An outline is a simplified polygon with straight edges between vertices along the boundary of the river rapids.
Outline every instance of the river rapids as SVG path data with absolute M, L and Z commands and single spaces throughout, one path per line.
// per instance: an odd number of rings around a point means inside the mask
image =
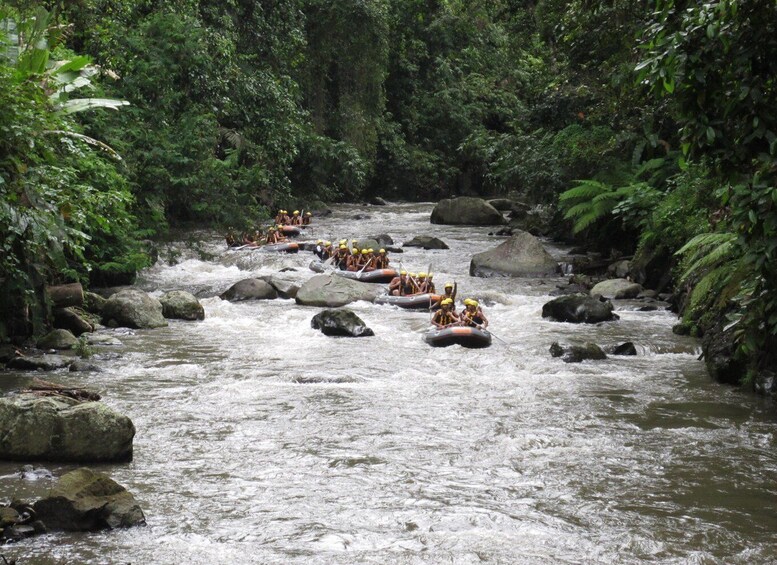
M 120 339 L 122 347 L 99 347 L 95 360 L 104 372 L 40 375 L 47 379 L 97 390 L 107 404 L 132 418 L 137 430 L 132 463 L 96 466 L 133 492 L 147 515 L 147 527 L 87 534 L 53 533 L 0 548 L 20 565 L 41 564 L 441 563 L 456 564 L 646 563 L 743 564 L 777 562 L 777 421 L 772 404 L 708 379 L 696 340 L 671 334 L 676 317 L 667 311 L 639 312 L 637 301 L 616 303 L 621 321 L 594 326 L 543 321 L 540 309 L 561 279 L 483 279 L 468 277 L 470 256 L 500 243 L 486 228 L 429 225 L 431 204 L 398 204 L 385 207 L 341 207 L 330 217 L 315 220 L 304 239 L 361 238 L 387 232 L 398 244 L 416 235 L 434 235 L 452 248 L 433 252 L 410 247 L 390 259 L 411 271 L 433 271 L 437 284 L 457 280 L 460 298 L 479 297 L 496 338 L 489 349 L 430 348 L 421 338 L 429 323 L 429 313 L 363 303 L 350 306 L 377 335 L 358 339 L 326 337 L 309 326 L 317 308 L 298 306 L 291 300 L 226 303 L 217 295 L 241 279 L 292 268 L 288 275 L 303 281 L 312 276 L 309 251 L 293 255 L 227 250 L 219 234 L 197 234 L 198 246 L 173 245 L 177 263 L 162 262 L 142 273 L 137 286 L 156 294 L 175 289 L 188 290 L 201 298 L 207 316 L 203 322 L 174 322 L 159 330 L 101 330 Z M 640 355 L 571 365 L 550 357 L 551 342 L 613 344 L 634 341 Z M 5 499 L 42 497 L 51 484 L 44 472 L 36 481 L 19 476 L 20 463 L 1 463 L 0 492 Z M 0 387 L 6 391 L 25 385 L 31 375 L 5 372 Z M 58 476 L 74 466 L 41 464 Z M 562 261 L 565 250 L 548 245 L 549 252 Z

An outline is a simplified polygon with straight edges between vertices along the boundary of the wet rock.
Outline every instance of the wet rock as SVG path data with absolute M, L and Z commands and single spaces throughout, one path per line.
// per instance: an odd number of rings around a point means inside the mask
M 167 323 L 163 316 L 163 309 L 160 301 L 137 289 L 127 289 L 114 294 L 107 300 L 103 310 L 103 323 L 110 327 L 126 327 L 142 329 L 165 327 Z
M 28 525 L 13 525 L 8 527 L 3 530 L 2 537 L 6 542 L 12 542 L 19 541 L 25 538 L 31 537 L 39 533 L 45 533 L 45 528 L 39 532 L 34 525 L 30 524 Z
M 510 227 L 505 227 L 498 230 L 495 232 L 489 232 L 489 235 L 500 236 L 510 236 L 514 235 L 515 231 L 514 228 Z
M 588 294 L 588 289 L 584 286 L 577 284 L 569 284 L 567 285 L 558 285 L 557 288 L 549 293 L 552 296 L 563 296 L 573 294 Z
M 221 294 L 219 298 L 232 302 L 248 300 L 257 300 L 274 299 L 278 297 L 278 293 L 274 287 L 266 281 L 259 278 L 253 278 L 240 281 L 231 286 L 228 290 Z
M 115 337 L 108 335 L 95 334 L 91 334 L 87 336 L 87 344 L 95 346 L 121 346 L 122 344 L 120 340 Z
M 356 245 L 359 249 L 367 249 L 371 248 L 375 250 L 375 251 L 380 250 L 381 246 L 377 240 L 372 238 L 369 238 L 361 240 L 357 240 Z
M 639 299 L 656 299 L 658 298 L 658 294 L 657 292 L 653 290 L 647 289 L 648 290 L 644 290 L 636 297 Z
M 497 198 L 486 201 L 498 211 L 507 211 L 512 210 L 513 205 L 513 201 L 507 198 Z
M 334 275 L 317 275 L 305 282 L 299 290 L 295 299 L 297 304 L 332 308 L 342 306 L 360 300 L 371 302 L 379 295 L 386 291 L 379 285 L 365 283 Z
M 580 274 L 573 274 L 569 279 L 569 284 L 576 284 L 584 287 L 589 291 L 594 285 L 594 279 L 590 275 Z
M 637 311 L 642 312 L 650 312 L 659 310 L 658 306 L 654 304 L 648 304 L 638 308 Z
M 383 198 L 376 196 L 374 197 L 373 197 L 369 200 L 369 204 L 376 206 L 385 206 L 388 204 Z
M 614 347 L 610 352 L 612 355 L 633 356 L 637 356 L 637 350 L 633 342 L 625 342 L 621 344 Z
M 385 250 L 389 253 L 402 253 L 404 252 L 402 248 L 394 246 L 384 246 Z
M 107 300 L 103 297 L 98 294 L 92 292 L 84 292 L 84 309 L 89 312 L 96 314 L 101 314 Z
M 65 350 L 72 349 L 78 342 L 77 338 L 68 330 L 61 329 L 57 329 L 48 333 L 37 341 L 37 347 L 41 349 L 50 350 L 48 349 Z
M 380 234 L 370 238 L 375 240 L 381 248 L 385 248 L 394 244 L 393 238 L 387 234 Z
M 434 249 L 443 250 L 449 249 L 449 246 L 444 242 L 436 237 L 428 236 L 416 236 L 408 241 L 403 243 L 403 247 L 420 247 L 426 250 L 430 250 Z
M 175 290 L 166 293 L 159 299 L 163 309 L 163 317 L 170 319 L 178 319 L 191 321 L 204 319 L 205 315 L 203 306 L 195 296 L 188 292 L 180 290 Z
M 70 331 L 73 335 L 77 336 L 94 331 L 94 326 L 91 322 L 81 315 L 73 308 L 70 307 L 66 308 L 57 308 L 53 310 L 54 318 L 54 327 L 57 328 Z
M 371 218 L 372 217 L 367 214 L 354 214 L 350 219 L 357 221 L 366 220 Z
M 432 224 L 465 225 L 501 225 L 506 224 L 506 220 L 498 210 L 481 198 L 467 197 L 441 200 L 432 211 L 430 220 Z
M 351 310 L 345 309 L 329 309 L 318 313 L 311 319 L 311 328 L 320 330 L 324 335 L 331 336 L 363 337 L 375 335 L 373 330 L 367 327 L 363 320 Z
M 686 336 L 691 336 L 693 325 L 685 322 L 681 322 L 672 326 L 672 331 L 675 335 Z
M 596 284 L 591 290 L 591 295 L 600 295 L 605 298 L 610 299 L 625 299 L 636 298 L 643 290 L 641 285 L 632 282 L 625 279 L 609 279 Z
M 492 250 L 479 253 L 474 255 L 470 264 L 470 275 L 479 277 L 506 276 L 521 277 L 554 275 L 559 272 L 559 265 L 545 249 L 539 240 L 527 232 L 519 232 Z
M 65 397 L 39 397 L 33 394 L 21 394 L 13 397 L 0 398 L 0 429 L 4 431 L 0 438 L 0 458 L 12 460 L 42 460 L 68 462 L 129 461 L 132 457 L 132 445 L 135 429 L 130 419 L 99 402 L 83 402 Z
M 7 364 L 7 368 L 17 370 L 33 371 L 37 370 L 46 371 L 51 371 L 68 367 L 73 361 L 73 357 L 46 354 L 46 355 L 34 357 L 30 356 L 21 356 L 10 360 Z
M 607 273 L 612 276 L 619 278 L 625 278 L 629 275 L 631 262 L 628 260 L 620 260 L 609 265 L 607 269 Z
M 772 397 L 777 396 L 777 374 L 771 370 L 762 370 L 754 377 L 753 384 L 754 390 L 759 394 Z
M 747 365 L 744 359 L 739 357 L 735 341 L 734 328 L 725 329 L 726 320 L 719 320 L 717 324 L 707 330 L 702 340 L 702 347 L 706 367 L 711 377 L 718 382 L 737 385 L 741 383 L 747 372 Z
M 63 475 L 52 489 L 49 496 L 35 503 L 34 508 L 39 519 L 51 530 L 82 531 L 92 531 L 106 529 L 125 528 L 145 524 L 145 515 L 132 494 L 105 474 L 82 468 Z
M 260 277 L 270 284 L 276 291 L 279 297 L 286 299 L 291 299 L 295 298 L 300 287 L 299 283 L 293 280 L 275 275 L 270 275 L 269 277 Z
M 603 302 L 595 298 L 582 294 L 575 294 L 556 298 L 543 305 L 542 312 L 542 318 L 550 318 L 556 321 L 574 323 L 596 323 L 619 319 L 617 315 L 613 313 L 614 308 L 611 302 L 607 301 Z
M 20 515 L 17 510 L 9 506 L 0 507 L 0 529 L 13 525 L 20 521 Z
M 598 345 L 589 342 L 584 345 L 577 345 L 563 346 L 555 341 L 550 347 L 550 352 L 552 357 L 561 357 L 564 362 L 569 363 L 578 363 L 587 360 L 602 360 L 608 358 L 604 352 Z
M 75 360 L 69 367 L 69 372 L 102 372 L 102 369 L 97 365 L 81 360 Z
M 0 363 L 7 363 L 13 359 L 17 357 L 22 355 L 21 351 L 16 347 L 12 345 L 8 344 L 0 344 Z

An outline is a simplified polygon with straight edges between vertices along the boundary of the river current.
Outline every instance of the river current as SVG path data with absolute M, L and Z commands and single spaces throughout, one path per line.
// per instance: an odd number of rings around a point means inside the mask
M 162 261 L 142 274 L 137 286 L 156 294 L 179 288 L 199 295 L 207 313 L 204 322 L 173 322 L 158 330 L 103 330 L 123 342 L 121 347 L 99 347 L 95 361 L 104 372 L 42 375 L 50 380 L 98 390 L 107 404 L 132 418 L 137 430 L 132 463 L 96 466 L 133 492 L 147 515 L 147 527 L 87 534 L 50 534 L 0 548 L 20 564 L 414 563 L 646 563 L 743 564 L 777 562 L 777 422 L 774 405 L 708 379 L 696 340 L 671 334 L 676 317 L 667 311 L 639 312 L 636 301 L 616 304 L 621 321 L 596 326 L 555 323 L 541 318 L 541 308 L 561 279 L 479 279 L 467 275 L 470 257 L 501 242 L 484 228 L 430 225 L 431 204 L 399 204 L 386 207 L 341 207 L 329 218 L 317 219 L 305 238 L 341 239 L 388 233 L 398 244 L 420 234 L 438 236 L 452 248 L 433 252 L 410 247 L 390 258 L 412 271 L 434 271 L 436 283 L 457 280 L 460 297 L 479 297 L 497 339 L 489 349 L 431 348 L 422 341 L 429 314 L 359 302 L 350 306 L 375 332 L 374 338 L 329 338 L 309 326 L 317 309 L 285 300 L 228 303 L 217 296 L 237 280 L 293 268 L 287 274 L 302 281 L 315 274 L 307 268 L 312 253 L 289 255 L 227 250 L 218 234 L 202 234 L 197 251 L 180 245 L 177 264 Z M 549 356 L 551 342 L 613 344 L 629 340 L 635 342 L 640 355 L 570 365 Z M 50 479 L 20 479 L 19 464 L 1 463 L 0 494 L 5 498 L 32 498 L 46 494 Z M 5 390 L 23 386 L 31 375 L 6 372 L 0 386 Z M 57 476 L 74 466 L 42 464 Z M 562 261 L 564 251 L 549 245 L 550 251 Z

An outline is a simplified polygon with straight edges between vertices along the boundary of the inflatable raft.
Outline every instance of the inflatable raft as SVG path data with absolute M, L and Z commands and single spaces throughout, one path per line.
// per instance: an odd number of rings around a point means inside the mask
M 407 309 L 429 309 L 433 303 L 437 301 L 440 295 L 424 293 L 426 294 L 417 294 L 401 296 L 386 295 L 380 296 L 375 299 L 375 304 L 384 304 L 393 305 Z
M 288 242 L 282 242 L 282 243 L 263 245 L 255 249 L 265 252 L 276 252 L 297 253 L 300 247 L 298 243 Z
M 466 326 L 454 326 L 442 329 L 430 329 L 424 336 L 424 340 L 430 345 L 434 347 L 444 347 L 456 344 L 469 348 L 483 348 L 491 345 L 492 337 L 488 331 Z
M 301 231 L 300 226 L 284 225 L 278 230 L 284 235 L 290 237 L 295 237 L 300 235 Z
M 393 269 L 380 269 L 369 271 L 362 271 L 361 273 L 353 271 L 345 271 L 337 269 L 332 264 L 332 273 L 339 276 L 368 283 L 385 283 L 389 282 L 399 274 L 397 270 Z M 322 262 L 313 260 L 308 267 L 314 271 L 320 273 L 327 272 L 327 269 Z

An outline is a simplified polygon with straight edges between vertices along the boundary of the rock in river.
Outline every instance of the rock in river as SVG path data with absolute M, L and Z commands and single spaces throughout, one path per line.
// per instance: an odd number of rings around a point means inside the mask
M 41 349 L 46 349 L 65 350 L 74 348 L 78 342 L 77 338 L 69 330 L 63 329 L 55 329 L 39 339 L 36 345 Z
M 441 200 L 432 211 L 430 220 L 432 224 L 467 225 L 502 225 L 507 223 L 502 214 L 490 204 L 481 198 L 467 197 Z
M 132 448 L 135 429 L 130 419 L 100 402 L 83 402 L 65 397 L 39 397 L 29 393 L 12 397 L 0 398 L 0 430 L 4 430 L 0 438 L 0 458 L 12 460 L 43 460 L 69 462 L 127 461 L 132 459 Z
M 545 304 L 542 309 L 542 318 L 551 318 L 559 322 L 581 323 L 595 323 L 619 319 L 617 315 L 613 313 L 614 308 L 611 302 L 607 301 L 603 302 L 595 298 L 582 294 L 573 294 L 556 298 Z
M 169 319 L 196 320 L 203 320 L 205 316 L 204 309 L 200 302 L 195 296 L 188 292 L 179 290 L 174 290 L 164 294 L 160 299 L 163 309 L 163 313 L 164 317 Z
M 319 329 L 324 335 L 331 336 L 364 337 L 374 335 L 373 330 L 367 327 L 363 320 L 351 310 L 347 309 L 327 309 L 315 315 L 310 322 L 313 329 Z
M 82 468 L 70 472 L 59 478 L 47 497 L 36 502 L 33 507 L 37 517 L 49 530 L 88 531 L 131 527 L 138 525 L 145 525 L 145 515 L 132 494 L 105 474 Z
M 372 302 L 379 295 L 386 291 L 379 285 L 371 284 L 353 280 L 337 275 L 317 275 L 308 280 L 299 290 L 296 297 L 296 303 L 303 305 L 326 307 L 337 307 L 361 300 Z
M 159 300 L 138 289 L 125 289 L 112 295 L 106 302 L 103 309 L 103 323 L 110 327 L 155 328 L 168 326 L 164 318 L 162 305 Z
M 480 277 L 503 276 L 525 277 L 553 275 L 559 271 L 559 266 L 555 259 L 547 252 L 539 240 L 527 232 L 519 232 L 491 250 L 475 254 L 471 260 L 470 269 L 470 275 Z
M 632 282 L 625 279 L 609 279 L 596 284 L 590 291 L 591 295 L 600 295 L 605 298 L 610 299 L 625 299 L 636 298 L 643 290 L 641 285 Z
M 247 300 L 253 300 L 274 299 L 278 297 L 276 289 L 269 283 L 264 280 L 256 278 L 242 280 L 236 283 L 226 291 L 220 295 L 220 299 L 232 302 Z
M 438 238 L 430 236 L 416 236 L 408 241 L 403 243 L 403 247 L 420 247 L 426 250 L 430 250 L 434 249 L 443 250 L 449 249 L 449 246 L 443 241 Z
M 578 363 L 587 360 L 602 360 L 607 358 L 606 354 L 598 345 L 589 342 L 584 345 L 579 345 L 561 346 L 558 342 L 554 342 L 550 347 L 550 352 L 553 357 L 561 357 L 564 362 L 569 363 Z

